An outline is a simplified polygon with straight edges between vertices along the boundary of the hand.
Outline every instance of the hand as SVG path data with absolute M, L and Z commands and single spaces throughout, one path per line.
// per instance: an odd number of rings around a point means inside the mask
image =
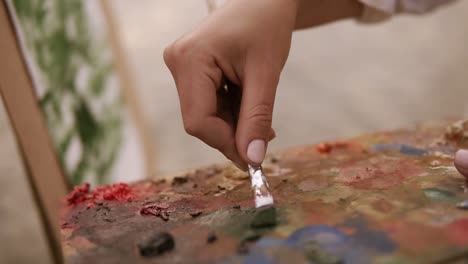
M 468 150 L 460 150 L 456 153 L 455 158 L 455 165 L 458 171 L 464 176 L 468 179 Z
M 178 91 L 184 126 L 187 133 L 196 137 L 212 147 L 220 151 L 240 168 L 246 171 L 246 164 L 259 164 L 263 161 L 267 147 L 267 142 L 275 136 L 271 126 L 274 101 L 280 74 L 288 56 L 291 42 L 291 36 L 296 23 L 297 0 L 237 0 L 231 1 L 211 15 L 194 30 L 181 38 L 167 48 L 164 53 L 164 59 L 174 78 Z M 222 95 L 226 80 L 240 87 L 242 94 L 239 113 L 232 113 L 233 109 Z M 238 116 L 238 120 L 233 116 Z

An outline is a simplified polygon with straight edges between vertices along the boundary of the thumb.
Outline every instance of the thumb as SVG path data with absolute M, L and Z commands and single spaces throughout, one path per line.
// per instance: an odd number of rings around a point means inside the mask
M 460 150 L 458 150 L 455 156 L 455 165 L 458 171 L 464 176 L 468 179 L 468 150 L 462 149 Z
M 261 164 L 264 159 L 268 142 L 271 138 L 272 133 L 271 123 L 272 125 L 272 116 L 276 90 L 279 78 L 279 73 L 268 68 L 270 67 L 258 67 L 246 68 L 246 74 L 243 83 L 243 91 L 236 133 L 236 143 L 239 154 L 246 163 L 256 165 Z

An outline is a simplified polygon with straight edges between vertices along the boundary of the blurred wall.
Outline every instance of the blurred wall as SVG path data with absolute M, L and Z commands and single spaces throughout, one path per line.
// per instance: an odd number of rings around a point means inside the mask
M 442 118 L 448 116 L 468 115 L 468 11 L 468 1 L 458 1 L 458 3 L 421 17 L 402 16 L 385 23 L 376 25 L 363 25 L 347 21 L 295 33 L 289 60 L 285 67 L 278 91 L 273 124 L 278 136 L 271 145 L 272 150 L 339 137 L 347 137 L 368 131 L 387 129 L 410 125 L 415 121 Z M 159 173 L 164 173 L 224 160 L 220 154 L 185 134 L 182 126 L 176 90 L 171 75 L 164 65 L 162 55 L 163 48 L 196 25 L 207 13 L 204 1 L 200 0 L 157 1 L 149 0 L 132 1 L 128 0 L 112 0 L 123 42 L 137 85 L 138 92 L 150 119 L 152 132 L 157 141 Z M 13 139 L 11 128 L 7 122 L 3 108 L 0 108 L 0 219 L 1 228 L 0 263 L 49 263 L 37 218 L 26 184 L 24 172 Z

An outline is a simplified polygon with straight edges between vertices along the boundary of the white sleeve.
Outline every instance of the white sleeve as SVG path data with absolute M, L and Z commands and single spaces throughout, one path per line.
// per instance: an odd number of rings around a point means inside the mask
M 364 9 L 359 21 L 366 23 L 380 22 L 389 18 L 393 15 L 400 13 L 422 14 L 432 10 L 441 5 L 456 1 L 457 0 L 356 0 L 364 4 Z M 228 0 L 206 0 L 210 11 L 215 9 L 226 2 Z
M 456 0 L 358 0 L 365 5 L 360 21 L 365 22 L 378 22 L 386 19 L 396 14 L 400 13 L 404 13 L 421 14 L 432 10 L 441 5 L 455 1 Z

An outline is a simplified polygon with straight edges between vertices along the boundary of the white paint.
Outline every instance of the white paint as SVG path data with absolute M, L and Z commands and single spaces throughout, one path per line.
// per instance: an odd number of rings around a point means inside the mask
M 260 208 L 261 207 L 273 205 L 274 201 L 272 196 L 270 194 L 266 196 L 256 196 L 255 200 L 255 204 L 256 208 Z
M 272 205 L 274 202 L 273 198 L 269 191 L 269 186 L 265 176 L 261 167 L 262 166 L 255 166 L 249 165 L 248 168 L 249 174 L 251 178 L 251 186 L 254 191 L 256 209 L 263 206 Z M 266 192 L 262 192 L 262 190 L 266 190 Z

